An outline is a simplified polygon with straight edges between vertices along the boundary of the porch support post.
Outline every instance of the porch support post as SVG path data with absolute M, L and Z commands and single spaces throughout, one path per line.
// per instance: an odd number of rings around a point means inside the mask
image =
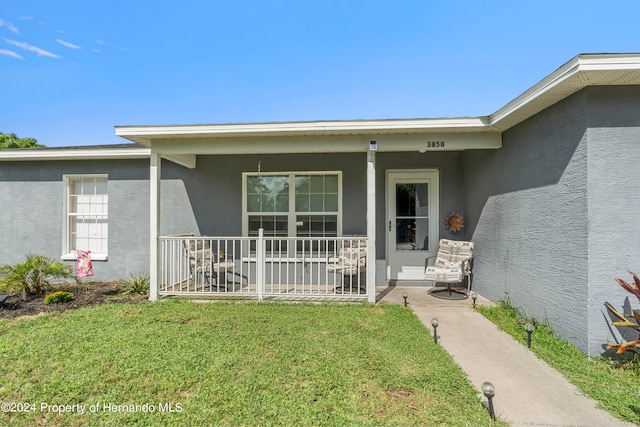
M 367 236 L 368 240 L 367 245 L 367 257 L 366 282 L 368 302 L 376 303 L 376 217 L 375 213 L 376 201 L 375 150 L 375 141 L 371 141 L 371 143 L 367 158 Z
M 160 194 L 161 172 L 161 155 L 152 149 L 150 155 L 150 249 L 150 269 L 149 273 L 150 279 L 150 293 L 149 300 L 154 301 L 158 300 L 159 290 L 160 266 L 159 259 L 160 255 L 158 246 L 159 242 L 160 224 Z

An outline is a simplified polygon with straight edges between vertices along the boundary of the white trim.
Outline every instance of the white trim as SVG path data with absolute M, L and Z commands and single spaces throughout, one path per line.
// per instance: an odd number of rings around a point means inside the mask
M 356 134 L 364 135 L 383 132 L 400 133 L 438 129 L 460 129 L 468 132 L 470 128 L 485 129 L 488 123 L 487 117 L 466 117 L 464 118 L 438 118 L 363 120 L 288 122 L 245 123 L 231 124 L 181 125 L 149 126 L 115 126 L 116 135 L 147 145 L 151 138 L 180 136 L 181 138 L 209 136 L 223 137 L 228 136 L 238 137 L 271 134 L 285 135 L 326 134 L 330 135 L 341 134 L 351 135 Z
M 179 151 L 192 145 L 201 150 L 211 144 L 213 140 L 278 136 L 299 138 L 311 136 L 333 137 L 338 136 L 364 136 L 367 145 L 369 136 L 397 134 L 451 134 L 466 133 L 473 136 L 488 132 L 499 133 L 514 126 L 584 87 L 595 85 L 620 84 L 640 84 L 640 54 L 597 54 L 577 56 L 510 102 L 489 116 L 460 118 L 365 120 L 226 124 L 156 126 L 116 126 L 116 135 L 147 146 L 159 144 L 163 153 L 175 149 Z M 276 147 L 270 152 L 277 152 L 283 147 Z M 312 146 L 323 145 L 313 141 Z M 235 145 L 241 150 L 240 144 Z
M 150 230 L 150 288 L 150 294 L 149 299 L 153 301 L 157 300 L 159 295 L 159 279 L 161 276 L 161 267 L 159 246 L 160 226 L 161 176 L 161 157 L 159 153 L 152 151 L 150 157 L 150 174 L 149 178 L 150 184 L 150 218 L 149 222 Z
M 87 149 L 67 149 L 45 148 L 43 149 L 26 149 L 0 150 L 0 161 L 23 161 L 46 160 L 79 160 L 102 159 L 145 159 L 149 157 L 151 149 L 145 148 L 109 148 Z
M 94 254 L 93 251 L 90 255 L 91 262 L 92 261 L 108 261 L 108 255 L 106 254 L 98 253 Z M 73 261 L 77 260 L 77 253 L 74 251 L 69 253 L 61 255 L 61 260 L 69 261 Z
M 422 273 L 425 258 L 436 253 L 440 232 L 439 204 L 440 200 L 440 174 L 438 169 L 390 169 L 386 171 L 385 191 L 387 203 L 385 209 L 385 220 L 384 225 L 386 240 L 385 256 L 387 261 L 386 280 L 403 280 L 400 276 L 396 277 L 392 277 L 391 264 L 394 259 L 400 256 L 398 251 L 393 250 L 396 244 L 395 231 L 395 226 L 393 225 L 395 206 L 392 205 L 392 201 L 396 198 L 390 194 L 396 190 L 392 184 L 406 182 L 408 183 L 417 181 L 430 183 L 429 196 L 429 251 L 408 251 L 401 253 L 406 257 L 411 257 L 420 261 L 416 267 L 420 267 Z M 390 231 L 387 224 L 392 220 L 392 230 Z M 422 280 L 422 274 L 420 278 L 414 280 Z
M 61 259 L 66 260 L 76 260 L 76 254 L 75 250 L 70 250 L 70 238 L 69 219 L 70 215 L 69 210 L 70 187 L 71 181 L 88 178 L 91 179 L 105 179 L 107 186 L 107 210 L 108 208 L 108 182 L 109 184 L 108 174 L 65 174 L 62 176 L 63 188 L 63 216 L 62 239 L 62 252 Z M 92 251 L 91 256 L 92 260 L 106 261 L 108 258 L 108 248 L 106 252 L 98 252 Z M 106 216 L 108 228 L 109 217 L 107 212 Z M 107 249 L 109 244 L 109 237 L 107 233 Z M 87 250 L 91 248 L 83 248 Z
M 640 54 L 598 54 L 594 55 L 578 55 L 494 113 L 489 116 L 489 124 L 503 131 L 587 86 L 616 84 L 616 80 L 632 71 L 640 71 Z M 516 116 L 526 109 L 528 109 L 522 118 L 510 119 L 511 116 Z M 640 84 L 640 74 L 635 77 L 635 84 Z M 586 74 L 593 74 L 592 78 L 586 79 Z
M 287 216 L 288 222 L 288 237 L 297 237 L 296 214 L 320 215 L 326 214 L 322 212 L 297 212 L 295 209 L 295 177 L 299 175 L 336 175 L 338 178 L 338 200 L 337 223 L 337 237 L 341 237 L 343 232 L 342 224 L 343 216 L 342 210 L 343 206 L 342 171 L 297 171 L 275 172 L 242 172 L 242 234 L 244 237 L 248 236 L 248 220 L 249 214 L 247 206 L 247 178 L 250 176 L 287 176 L 289 181 L 289 210 L 285 212 L 269 212 L 264 214 Z
M 375 155 L 375 151 L 369 150 L 367 158 L 367 185 L 366 189 L 367 193 L 366 225 L 367 231 L 367 256 L 366 265 L 368 266 L 366 270 L 366 278 L 367 296 L 368 302 L 372 303 L 376 302 L 376 209 L 376 178 Z

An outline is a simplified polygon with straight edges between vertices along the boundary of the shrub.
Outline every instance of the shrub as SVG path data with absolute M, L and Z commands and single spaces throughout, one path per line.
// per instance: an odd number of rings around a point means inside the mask
M 125 285 L 122 293 L 125 295 L 144 295 L 149 293 L 150 287 L 150 278 L 149 274 L 141 273 L 137 276 L 131 274 L 129 279 L 125 283 Z
M 25 300 L 29 294 L 35 294 L 43 292 L 50 288 L 50 280 L 56 279 L 69 278 L 73 277 L 73 271 L 71 267 L 61 261 L 51 259 L 41 255 L 29 254 L 25 262 L 11 265 L 5 265 L 0 267 L 0 289 L 15 294 L 20 294 L 22 299 Z
M 43 301 L 47 304 L 55 304 L 67 302 L 71 301 L 73 298 L 73 294 L 69 292 L 63 291 L 57 291 L 46 295 Z
M 620 313 L 613 308 L 610 304 L 605 303 L 605 306 L 613 316 L 619 320 L 612 322 L 612 325 L 620 327 L 627 327 L 635 330 L 638 335 L 636 339 L 627 341 L 623 343 L 611 343 L 607 345 L 606 349 L 617 349 L 615 353 L 620 354 L 624 352 L 628 352 L 636 354 L 640 354 L 640 312 L 634 309 L 631 314 L 624 313 Z M 629 271 L 634 280 L 633 283 L 629 283 L 619 278 L 615 278 L 616 282 L 628 292 L 634 294 L 640 302 L 640 278 L 634 273 Z

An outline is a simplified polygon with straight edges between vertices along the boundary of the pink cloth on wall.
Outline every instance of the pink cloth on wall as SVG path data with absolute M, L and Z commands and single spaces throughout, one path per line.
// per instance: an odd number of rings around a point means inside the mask
M 92 264 L 90 256 L 90 250 L 82 251 L 84 250 L 76 250 L 77 259 L 76 260 L 76 278 L 80 279 L 89 276 L 93 276 L 93 271 Z

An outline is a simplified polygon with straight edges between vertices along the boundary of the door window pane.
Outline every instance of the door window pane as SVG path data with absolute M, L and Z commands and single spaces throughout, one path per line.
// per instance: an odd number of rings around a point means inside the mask
M 429 250 L 428 237 L 429 225 L 428 208 L 428 198 L 429 192 L 428 183 L 397 183 L 396 188 L 396 250 L 401 251 L 425 251 Z

